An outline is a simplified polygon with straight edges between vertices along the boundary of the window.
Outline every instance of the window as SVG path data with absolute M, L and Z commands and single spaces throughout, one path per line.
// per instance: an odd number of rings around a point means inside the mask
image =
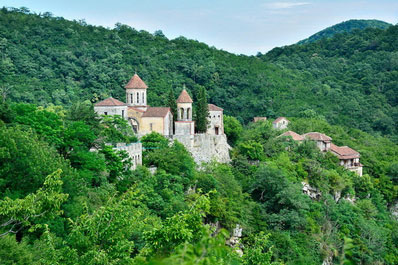
M 133 104 L 133 94 L 130 94 L 130 103 Z
M 142 102 L 144 105 L 145 102 L 145 98 L 144 100 L 145 95 L 144 97 L 145 93 L 143 91 L 142 96 Z
M 190 119 L 190 108 L 187 109 L 187 115 L 186 113 L 187 119 Z
M 104 115 L 108 115 L 108 112 L 104 112 Z
M 137 103 L 139 103 L 139 93 L 137 91 Z
M 122 110 L 122 118 L 124 118 L 124 110 Z
M 184 118 L 184 109 L 182 108 L 180 108 L 180 119 L 183 120 Z

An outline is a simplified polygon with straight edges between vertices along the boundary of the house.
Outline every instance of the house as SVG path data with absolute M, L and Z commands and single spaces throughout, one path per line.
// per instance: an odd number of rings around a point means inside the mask
M 206 134 L 216 135 L 219 135 L 224 134 L 223 117 L 223 109 L 213 104 L 208 104 L 209 118 L 208 116 L 209 124 Z
M 144 135 L 152 132 L 156 132 L 163 135 L 167 137 L 172 136 L 173 133 L 172 128 L 173 116 L 169 107 L 147 107 L 147 110 L 143 114 L 141 118 L 141 126 L 139 130 L 139 135 Z
M 124 103 L 112 97 L 111 97 L 101 101 L 94 105 L 94 108 L 98 115 L 118 115 L 122 117 L 123 118 L 127 119 L 127 105 Z
M 301 135 L 306 139 L 315 141 L 317 146 L 320 150 L 321 152 L 325 152 L 329 151 L 332 139 L 332 138 L 324 134 L 317 132 L 311 132 Z
M 268 120 L 267 119 L 267 117 L 254 117 L 253 120 L 253 122 L 264 121 Z
M 282 130 L 287 128 L 289 121 L 290 120 L 288 120 L 284 117 L 278 117 L 278 118 L 274 120 L 272 124 L 274 129 Z
M 331 153 L 332 153 L 338 157 L 340 161 L 340 165 L 351 171 L 355 172 L 360 176 L 362 176 L 362 170 L 363 166 L 360 162 L 360 153 L 353 149 L 347 146 L 343 146 L 341 147 L 337 146 L 332 143 L 331 142 L 330 149 Z
M 288 131 L 284 133 L 277 137 L 282 137 L 282 136 L 286 137 L 290 137 L 295 141 L 301 142 L 305 140 L 306 139 L 302 136 L 293 131 Z

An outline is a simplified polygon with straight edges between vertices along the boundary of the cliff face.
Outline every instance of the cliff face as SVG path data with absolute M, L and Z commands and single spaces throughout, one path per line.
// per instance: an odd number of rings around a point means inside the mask
M 174 136 L 173 139 L 177 140 L 183 144 L 192 155 L 195 161 L 199 165 L 204 162 L 209 162 L 213 160 L 222 163 L 227 163 L 231 160 L 229 155 L 229 151 L 231 148 L 227 142 L 227 139 L 225 135 L 196 134 L 191 136 Z

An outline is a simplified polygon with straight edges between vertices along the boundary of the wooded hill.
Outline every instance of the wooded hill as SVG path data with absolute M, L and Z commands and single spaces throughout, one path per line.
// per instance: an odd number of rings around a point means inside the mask
M 330 38 L 337 34 L 342 33 L 349 33 L 355 30 L 362 30 L 368 28 L 373 28 L 386 29 L 393 25 L 383 21 L 377 20 L 352 19 L 351 20 L 345 21 L 332 26 L 318 32 L 305 39 L 298 42 L 298 44 L 302 44 L 314 42 L 326 38 Z
M 150 105 L 166 105 L 166 92 L 172 87 L 177 94 L 185 83 L 195 99 L 201 85 L 207 89 L 210 102 L 224 108 L 226 113 L 246 123 L 254 116 L 281 116 L 302 117 L 314 112 L 325 117 L 331 123 L 355 127 L 371 133 L 378 132 L 396 137 L 398 116 L 397 100 L 397 75 L 398 63 L 397 26 L 392 26 L 387 30 L 371 29 L 340 35 L 313 43 L 274 49 L 266 55 L 253 56 L 235 55 L 183 37 L 169 40 L 159 31 L 153 34 L 143 31 L 138 31 L 126 25 L 117 24 L 114 29 L 88 25 L 83 21 L 69 21 L 59 17 L 54 17 L 50 13 L 32 14 L 26 9 L 5 9 L 0 10 L 0 48 L 2 55 L 0 63 L 0 79 L 2 90 L 8 91 L 8 96 L 12 101 L 34 103 L 45 106 L 51 103 L 59 105 L 70 105 L 74 102 L 84 100 L 95 102 L 111 95 L 124 101 L 124 85 L 136 70 L 149 86 L 148 97 Z

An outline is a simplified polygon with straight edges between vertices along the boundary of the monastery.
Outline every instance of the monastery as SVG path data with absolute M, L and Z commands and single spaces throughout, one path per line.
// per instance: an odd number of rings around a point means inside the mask
M 161 134 L 171 140 L 177 140 L 185 145 L 188 151 L 190 151 L 196 163 L 205 162 L 209 162 L 214 159 L 219 162 L 227 162 L 230 160 L 229 153 L 230 146 L 228 145 L 226 137 L 224 133 L 223 114 L 223 109 L 213 104 L 208 104 L 209 115 L 208 117 L 209 125 L 205 134 L 195 134 L 195 123 L 192 118 L 192 107 L 193 101 L 186 90 L 184 88 L 176 101 L 177 105 L 177 120 L 173 121 L 173 115 L 169 107 L 152 107 L 147 104 L 147 91 L 148 87 L 142 79 L 136 74 L 134 75 L 125 86 L 126 92 L 126 103 L 120 101 L 111 97 L 99 102 L 95 104 L 94 109 L 97 114 L 102 115 L 119 115 L 128 121 L 139 138 L 152 132 L 156 132 Z M 173 124 L 174 122 L 174 133 L 173 130 Z

